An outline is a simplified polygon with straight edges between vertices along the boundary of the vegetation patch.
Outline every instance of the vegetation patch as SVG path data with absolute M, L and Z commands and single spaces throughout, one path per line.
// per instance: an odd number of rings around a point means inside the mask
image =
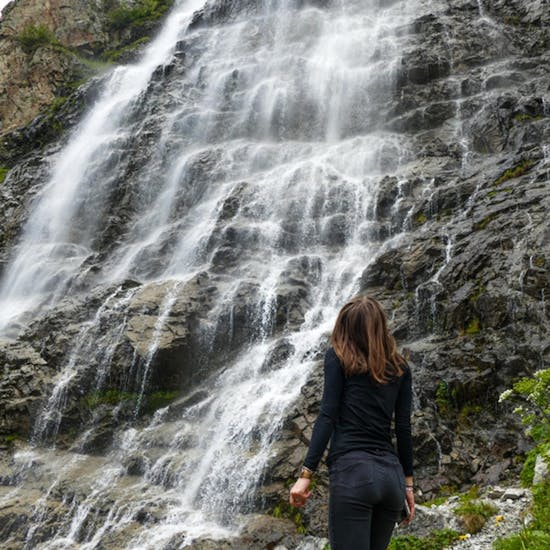
M 169 405 L 172 401 L 178 397 L 179 393 L 177 392 L 170 392 L 158 391 L 151 394 L 144 396 L 144 402 L 143 407 L 145 413 L 152 413 L 158 409 L 163 408 Z
M 545 482 L 532 488 L 533 496 L 533 504 L 530 510 L 533 519 L 529 524 L 529 528 L 524 528 L 521 532 L 513 536 L 495 541 L 494 546 L 494 550 L 548 550 L 550 547 L 550 480 L 546 480 Z
M 525 433 L 535 442 L 535 446 L 527 455 L 521 476 L 524 485 L 532 485 L 534 477 L 534 468 L 537 455 L 548 457 L 550 453 L 550 368 L 537 371 L 530 377 L 523 377 L 510 388 L 501 394 L 499 402 L 513 399 L 521 403 L 513 411 L 520 416 L 525 429 Z M 550 479 L 546 478 L 542 483 L 532 486 L 533 503 L 530 512 L 532 519 L 526 528 L 517 534 L 507 538 L 496 541 L 494 545 L 495 550 L 545 550 L 550 548 Z
M 36 25 L 29 24 L 25 26 L 17 36 L 17 40 L 24 52 L 28 54 L 32 54 L 41 46 L 52 44 L 59 44 L 52 31 L 46 26 L 42 24 Z
M 0 165 L 0 183 L 1 185 L 4 181 L 6 177 L 8 172 L 9 172 L 9 168 Z
M 535 116 L 525 113 L 518 113 L 513 117 L 515 121 L 521 123 L 534 121 L 542 119 L 542 115 L 535 115 Z
M 494 181 L 494 185 L 500 185 L 506 181 L 511 179 L 520 177 L 531 169 L 535 165 L 535 161 L 529 159 L 525 159 L 513 168 L 508 169 L 504 172 Z
M 473 231 L 477 231 L 485 229 L 490 222 L 497 218 L 497 213 L 492 213 L 483 218 L 481 221 L 473 224 Z
M 537 267 L 544 268 L 546 265 L 546 258 L 543 256 L 535 256 L 532 260 L 532 264 Z
M 4 439 L 5 444 L 10 448 L 18 441 L 25 439 L 18 434 L 16 433 L 12 433 L 5 436 Z
M 468 324 L 464 331 L 466 335 L 474 335 L 479 333 L 481 329 L 480 322 L 478 318 L 474 317 Z
M 116 406 L 120 404 L 128 403 L 133 406 L 137 406 L 139 399 L 139 393 L 129 392 L 113 389 L 104 391 L 96 391 L 84 397 L 84 401 L 88 407 L 93 410 L 102 405 Z M 141 402 L 141 411 L 146 414 L 150 414 L 157 410 L 170 404 L 179 394 L 176 392 L 168 392 L 158 391 L 153 393 L 144 395 Z
M 150 21 L 154 21 L 159 19 L 165 14 L 172 4 L 172 0 L 139 0 L 131 5 L 127 4 L 111 9 L 107 15 L 108 24 L 112 30 L 122 30 L 131 27 L 139 27 Z
M 427 222 L 427 218 L 425 214 L 423 212 L 419 212 L 414 218 L 414 220 L 417 225 L 421 225 Z
M 119 390 L 112 389 L 101 392 L 102 391 L 97 391 L 85 396 L 84 399 L 87 405 L 90 409 L 94 409 L 102 405 L 117 405 L 122 402 L 132 401 L 137 402 L 138 397 L 139 397 L 137 393 L 124 392 Z
M 499 194 L 500 193 L 511 193 L 513 192 L 513 188 L 507 187 L 505 188 L 501 188 L 497 190 L 495 189 L 494 189 L 486 194 L 489 198 L 493 198 Z
M 455 388 L 450 388 L 448 384 L 444 380 L 440 380 L 436 389 L 435 401 L 439 411 L 441 415 L 446 415 L 450 414 L 455 407 L 454 404 L 456 403 L 457 393 Z
M 388 550 L 441 550 L 451 545 L 458 540 L 460 536 L 459 533 L 451 529 L 444 529 L 432 532 L 428 537 L 419 537 L 411 535 L 399 536 L 392 538 L 388 547 Z
M 272 516 L 276 518 L 286 518 L 291 520 L 295 525 L 298 533 L 305 534 L 307 530 L 303 523 L 303 518 L 301 513 L 298 509 L 294 507 L 285 499 L 281 499 L 279 503 L 276 505 L 272 511 Z
M 477 499 L 465 499 L 455 508 L 454 512 L 459 518 L 464 529 L 467 533 L 474 534 L 480 531 L 490 517 L 497 514 L 498 510 L 494 505 Z
M 125 46 L 121 48 L 113 49 L 105 51 L 102 55 L 103 59 L 108 62 L 117 62 L 122 61 L 138 50 L 150 41 L 150 37 L 144 36 Z
M 466 427 L 472 425 L 472 420 L 482 412 L 482 406 L 478 405 L 467 404 L 462 407 L 458 416 L 457 423 L 458 427 Z

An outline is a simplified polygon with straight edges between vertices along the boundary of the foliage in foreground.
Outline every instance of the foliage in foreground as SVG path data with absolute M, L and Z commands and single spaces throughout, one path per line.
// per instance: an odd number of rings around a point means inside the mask
M 489 518 L 497 513 L 498 509 L 492 504 L 477 499 L 478 493 L 478 487 L 473 487 L 470 491 L 461 497 L 459 505 L 454 509 L 454 513 L 459 517 L 462 525 L 466 533 L 475 534 L 481 530 Z
M 532 377 L 523 378 L 516 383 L 511 390 L 508 390 L 501 395 L 500 402 L 514 397 L 522 403 L 513 411 L 520 415 L 527 435 L 533 439 L 536 445 L 534 449 L 528 453 L 521 476 L 524 485 L 532 485 L 534 473 L 534 466 L 537 455 L 548 457 L 550 453 L 550 369 L 538 370 Z M 547 550 L 550 546 L 550 478 L 532 487 L 533 503 L 530 512 L 532 519 L 527 526 L 519 534 L 503 539 L 497 540 L 494 545 L 495 550 Z
M 410 535 L 399 536 L 392 538 L 387 550 L 441 550 L 451 545 L 451 544 L 459 539 L 459 533 L 450 529 L 442 529 L 431 533 L 428 537 L 423 538 Z
M 494 545 L 495 550 L 548 550 L 550 547 L 550 478 L 546 481 L 533 487 L 533 505 L 530 511 L 533 518 L 532 522 L 518 534 L 508 538 L 496 541 Z

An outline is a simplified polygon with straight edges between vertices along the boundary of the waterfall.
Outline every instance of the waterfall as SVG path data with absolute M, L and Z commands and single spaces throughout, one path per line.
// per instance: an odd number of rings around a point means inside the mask
M 52 163 L 51 178 L 34 199 L 30 217 L 0 287 L 0 330 L 12 335 L 15 327 L 36 315 L 46 317 L 68 299 L 79 300 L 98 289 L 109 289 L 72 346 L 35 428 L 34 445 L 16 455 L 22 488 L 38 482 L 49 491 L 35 505 L 26 548 L 97 548 L 110 544 L 139 549 L 191 544 L 198 536 L 227 536 L 238 531 L 254 504 L 254 490 L 270 457 L 282 420 L 318 361 L 339 307 L 358 290 L 361 272 L 383 248 L 375 215 L 378 186 L 383 175 L 397 174 L 400 192 L 407 184 L 398 171 L 413 158 L 407 136 L 389 131 L 384 123 L 412 13 L 408 3 L 354 0 L 328 2 L 256 1 L 211 21 L 208 3 L 197 16 L 202 1 L 177 1 L 160 33 L 137 64 L 118 67 L 106 78 L 101 95 Z M 90 379 L 93 390 L 105 387 L 113 357 L 126 329 L 129 304 L 137 292 L 119 290 L 128 281 L 143 288 L 165 288 L 145 351 L 140 378 L 127 382 L 139 391 L 139 408 L 163 329 L 185 286 L 206 272 L 215 290 L 215 301 L 200 323 L 201 345 L 209 362 L 221 337 L 226 344 L 227 363 L 197 382 L 197 398 L 183 406 L 159 408 L 148 423 L 134 418 L 121 425 L 105 455 L 86 454 L 95 429 L 93 420 L 68 455 L 49 440 L 57 433 L 72 378 Z M 47 528 L 47 495 L 62 494 L 61 525 L 45 540 L 38 535 Z M 106 345 L 104 325 L 111 325 L 109 351 L 98 361 L 93 350 Z M 287 352 L 272 365 L 274 350 L 283 343 Z M 130 476 L 128 464 L 138 461 L 140 470 Z M 135 374 L 136 357 L 125 358 Z M 200 362 L 189 355 L 191 370 Z

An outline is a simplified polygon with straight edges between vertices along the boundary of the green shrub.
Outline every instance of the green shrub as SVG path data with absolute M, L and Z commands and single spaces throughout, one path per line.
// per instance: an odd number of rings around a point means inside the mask
M 140 0 L 133 6 L 124 5 L 110 10 L 107 15 L 107 21 L 112 30 L 121 30 L 133 26 L 140 26 L 149 21 L 154 21 L 162 17 L 172 4 L 172 0 Z
M 497 513 L 498 509 L 493 505 L 478 499 L 479 495 L 479 488 L 476 486 L 472 486 L 469 491 L 460 496 L 459 502 L 458 506 L 454 509 L 454 513 L 458 516 L 465 532 L 472 534 L 479 532 L 489 518 Z
M 41 23 L 40 25 L 26 25 L 18 35 L 17 40 L 25 53 L 30 54 L 34 53 L 41 46 L 49 44 L 59 44 L 51 30 Z
M 550 452 L 550 369 L 543 369 L 534 373 L 532 377 L 524 377 L 514 384 L 512 388 L 502 393 L 498 402 L 514 399 L 522 403 L 513 411 L 520 416 L 527 435 L 531 437 L 536 445 L 527 455 L 521 476 L 522 482 L 527 485 L 533 484 L 534 468 L 537 455 L 548 456 Z M 497 550 L 545 550 L 550 547 L 550 478 L 532 487 L 533 503 L 530 510 L 533 519 L 529 525 L 516 535 L 495 542 L 494 547 Z
M 462 503 L 453 511 L 460 519 L 465 531 L 472 534 L 479 532 L 485 524 L 487 520 L 498 512 L 498 510 L 494 505 L 478 500 L 474 500 Z
M 535 463 L 538 455 L 538 449 L 536 448 L 528 452 L 525 459 L 520 476 L 521 482 L 524 487 L 529 487 L 533 484 Z
M 307 530 L 303 523 L 303 518 L 301 512 L 296 508 L 291 505 L 287 499 L 281 499 L 277 505 L 273 508 L 272 512 L 272 516 L 276 518 L 287 518 L 293 521 L 296 527 L 298 533 L 305 534 Z
M 388 550 L 441 550 L 453 544 L 459 537 L 459 533 L 450 529 L 444 529 L 432 532 L 428 537 L 420 537 L 409 535 L 399 536 L 392 538 L 388 547 Z

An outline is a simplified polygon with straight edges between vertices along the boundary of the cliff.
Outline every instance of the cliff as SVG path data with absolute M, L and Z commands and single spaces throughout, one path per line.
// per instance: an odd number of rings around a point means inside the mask
M 385 304 L 399 345 L 407 352 L 413 370 L 415 466 L 420 501 L 466 489 L 516 482 L 529 444 L 508 405 L 497 399 L 517 379 L 549 364 L 550 339 L 547 291 L 550 281 L 550 181 L 549 14 L 543 2 L 529 0 L 414 2 L 400 10 L 397 2 L 381 11 L 352 2 L 343 16 L 331 2 L 291 2 L 282 16 L 257 2 L 212 1 L 195 11 L 183 38 L 174 31 L 173 48 L 126 104 L 114 109 L 95 135 L 83 117 L 105 103 L 113 72 L 102 64 L 118 56 L 144 64 L 138 53 L 168 7 L 160 1 L 136 25 L 122 15 L 142 4 L 38 2 L 15 0 L 0 23 L 2 161 L 6 178 L 0 186 L 0 275 L 4 276 L 5 309 L 36 289 L 36 301 L 6 326 L 1 347 L 0 432 L 5 439 L 0 481 L 21 491 L 1 512 L 6 520 L 0 539 L 17 548 L 28 535 L 37 544 L 61 535 L 75 508 L 85 517 L 71 537 L 81 544 L 99 533 L 106 548 L 123 548 L 192 506 L 226 526 L 242 515 L 250 519 L 237 539 L 212 540 L 208 530 L 192 539 L 196 548 L 300 546 L 310 542 L 303 535 L 326 536 L 327 472 L 322 465 L 312 503 L 298 516 L 285 505 L 289 484 L 303 460 L 322 389 L 322 352 L 331 326 L 326 316 L 353 291 L 369 292 Z M 72 180 L 83 183 L 63 210 L 48 194 L 61 180 L 52 167 L 73 142 L 83 147 Z M 332 13 L 350 41 L 358 25 L 362 33 L 352 49 L 328 31 Z M 27 472 L 13 456 L 31 440 L 34 462 Z M 77 457 L 58 479 L 48 468 Z M 165 547 L 179 547 L 191 536 L 174 534 Z M 111 485 L 93 491 L 106 467 Z M 85 131 L 99 141 L 88 157 Z M 59 228 L 44 213 L 60 213 Z M 373 46 L 364 35 L 375 27 Z M 235 389 L 221 399 L 221 386 Z M 308 49 L 319 35 L 314 55 Z M 280 392 L 266 399 L 275 384 Z

